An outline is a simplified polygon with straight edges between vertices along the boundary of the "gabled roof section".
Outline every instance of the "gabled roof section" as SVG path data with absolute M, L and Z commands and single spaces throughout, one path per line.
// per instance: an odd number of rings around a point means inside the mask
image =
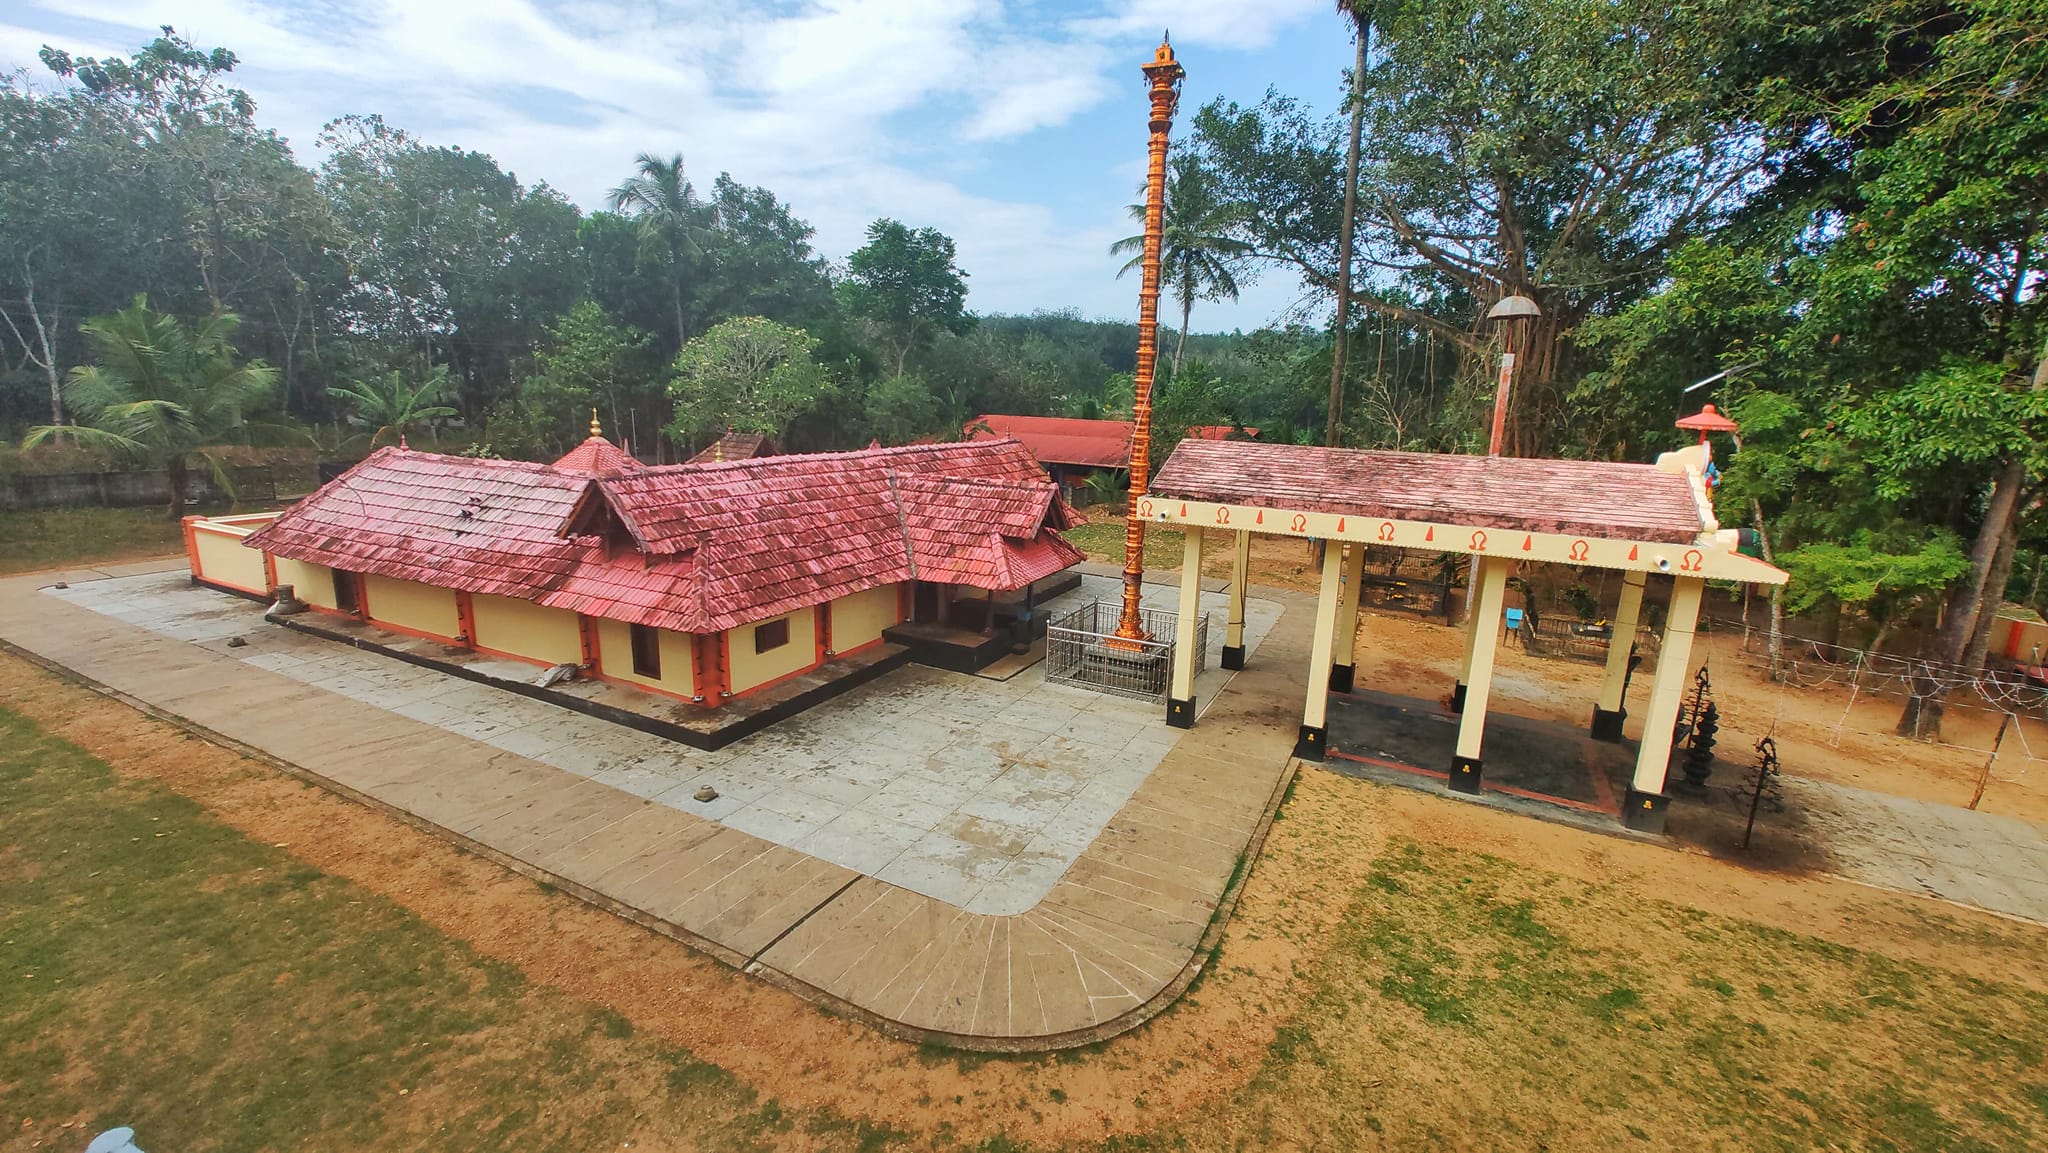
M 292 559 L 469 591 L 529 597 L 557 580 L 575 564 L 578 548 L 554 535 L 587 481 L 540 464 L 455 457 L 385 447 L 295 505 L 245 543 Z
M 640 469 L 644 466 L 621 447 L 615 445 L 599 435 L 591 435 L 550 466 L 558 471 L 596 476 Z
M 891 522 L 896 514 L 889 493 L 889 475 L 972 478 L 976 480 L 1032 484 L 1046 483 L 1045 471 L 1021 444 L 1007 440 L 875 448 L 851 452 L 778 456 L 720 464 L 660 466 L 598 481 L 612 506 L 653 556 L 692 550 L 705 535 L 746 534 L 749 523 L 787 523 L 800 532 L 846 518 L 850 524 L 864 521 L 855 507 L 869 501 L 884 504 Z
M 744 433 L 728 431 L 716 441 L 690 458 L 686 464 L 718 463 L 750 459 L 777 454 L 777 449 L 773 441 L 765 435 L 757 433 Z

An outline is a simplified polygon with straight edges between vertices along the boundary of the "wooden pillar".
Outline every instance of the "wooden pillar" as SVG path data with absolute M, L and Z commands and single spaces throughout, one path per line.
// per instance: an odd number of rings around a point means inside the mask
M 1184 530 L 1184 545 L 1167 717 L 1169 725 L 1181 728 L 1191 728 L 1195 718 L 1194 682 L 1200 605 L 1201 561 L 1204 536 L 1202 528 L 1190 526 Z
M 1703 578 L 1682 576 L 1676 578 L 1641 738 L 1635 774 L 1624 805 L 1624 823 L 1632 830 L 1662 832 L 1668 798 L 1664 791 L 1679 709 L 1689 678 L 1689 657 L 1704 586 Z
M 456 591 L 455 595 L 458 619 L 458 631 L 460 635 L 457 639 L 471 649 L 475 649 L 477 644 L 472 594 L 462 591 Z
M 1327 742 L 1327 702 L 1335 623 L 1340 599 L 1344 560 L 1340 542 L 1323 541 L 1324 548 L 1303 722 L 1300 729 L 1294 755 L 1303 759 L 1319 761 L 1325 759 Z
M 1345 547 L 1346 554 L 1342 588 L 1333 638 L 1333 654 L 1329 688 L 1337 692 L 1350 692 L 1354 686 L 1357 620 L 1360 601 L 1365 551 L 1364 544 L 1352 544 Z
M 1590 732 L 1595 739 L 1617 742 L 1622 739 L 1625 716 L 1625 690 L 1647 576 L 1644 572 L 1629 571 L 1624 573 L 1619 603 L 1611 623 L 1610 645 L 1603 682 L 1592 717 Z
M 1242 670 L 1245 666 L 1245 648 L 1243 634 L 1251 536 L 1250 532 L 1241 530 L 1234 533 L 1232 567 L 1230 582 L 1228 615 L 1225 642 L 1221 658 L 1222 667 L 1227 670 Z
M 1466 690 L 1449 784 L 1453 790 L 1473 794 L 1480 792 L 1482 773 L 1482 742 L 1495 656 L 1498 647 L 1508 561 L 1491 557 L 1480 560 L 1477 577 L 1479 586 L 1473 616 L 1477 626 L 1473 634 L 1468 662 Z

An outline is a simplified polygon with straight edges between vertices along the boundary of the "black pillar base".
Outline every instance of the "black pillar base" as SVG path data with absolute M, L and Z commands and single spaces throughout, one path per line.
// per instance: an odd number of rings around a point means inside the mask
M 1482 759 L 1454 756 L 1448 786 L 1453 791 L 1476 795 L 1481 793 Z
M 1170 726 L 1184 729 L 1191 728 L 1195 719 L 1195 702 L 1192 697 L 1186 700 L 1169 698 L 1167 705 L 1167 722 Z
M 1332 664 L 1331 668 L 1328 688 L 1334 692 L 1349 693 L 1353 689 L 1355 674 L 1355 667 L 1351 665 Z
M 1451 698 L 1450 711 L 1457 713 L 1462 713 L 1464 707 L 1467 691 L 1467 684 L 1460 682 L 1455 685 Z
M 1319 762 L 1325 760 L 1327 733 L 1327 727 L 1304 725 L 1300 729 L 1293 755 L 1297 758 Z
M 1233 646 L 1225 645 L 1222 650 L 1221 659 L 1221 667 L 1226 670 L 1241 670 L 1245 667 L 1246 647 L 1241 645 Z
M 1666 810 L 1670 799 L 1666 794 L 1641 792 L 1631 787 L 1627 790 L 1623 813 L 1624 825 L 1631 830 L 1654 833 L 1665 832 Z
M 1590 726 L 1590 734 L 1593 739 L 1617 743 L 1623 739 L 1623 726 L 1627 714 L 1625 708 L 1611 711 L 1595 706 Z

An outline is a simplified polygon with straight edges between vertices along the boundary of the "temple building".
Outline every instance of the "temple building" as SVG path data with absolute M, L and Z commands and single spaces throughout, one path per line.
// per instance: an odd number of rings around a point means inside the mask
M 713 708 L 883 643 L 884 629 L 963 613 L 990 628 L 998 598 L 1060 573 L 1083 557 L 1055 531 L 1078 521 L 1028 451 L 1007 439 L 645 467 L 593 428 L 592 436 L 553 464 L 458 457 L 383 448 L 275 518 L 189 519 L 188 550 L 197 580 L 266 597 L 285 585 L 314 612 L 345 615 L 377 628 L 630 685 Z

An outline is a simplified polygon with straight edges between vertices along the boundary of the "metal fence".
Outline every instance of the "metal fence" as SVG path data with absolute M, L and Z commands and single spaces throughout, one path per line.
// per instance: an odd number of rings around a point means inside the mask
M 1606 662 L 1612 642 L 1612 625 L 1608 623 L 1591 623 L 1578 620 L 1525 615 L 1516 634 L 1525 651 L 1537 656 Z M 1648 674 L 1654 672 L 1662 639 L 1657 630 L 1640 625 L 1636 631 L 1635 652 L 1642 659 L 1637 671 Z
M 1168 693 L 1177 634 L 1178 613 L 1169 610 L 1141 609 L 1141 629 L 1154 639 L 1139 641 L 1113 639 L 1121 611 L 1120 603 L 1091 601 L 1048 623 L 1047 635 L 1047 681 L 1148 702 L 1163 702 Z M 1203 613 L 1196 622 L 1193 668 L 1197 676 L 1205 669 L 1208 644 L 1208 617 Z

